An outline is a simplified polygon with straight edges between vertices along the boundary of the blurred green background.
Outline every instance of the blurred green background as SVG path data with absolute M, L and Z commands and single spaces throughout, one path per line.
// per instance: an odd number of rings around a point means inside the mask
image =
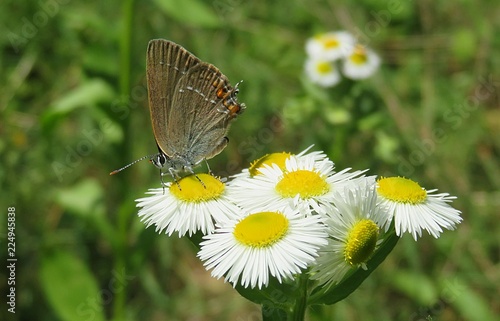
M 7 207 L 16 207 L 16 315 L 7 312 L 5 295 L 1 305 L 0 320 L 260 320 L 259 307 L 242 299 L 229 285 L 211 278 L 195 256 L 195 249 L 188 240 L 158 234 L 140 222 L 134 200 L 143 196 L 148 188 L 159 187 L 158 170 L 144 161 L 111 178 L 107 173 L 156 150 L 150 124 L 145 81 L 145 51 L 149 39 L 166 38 L 179 43 L 205 61 L 215 64 L 235 83 L 243 79 L 239 99 L 247 104 L 247 111 L 231 126 L 229 147 L 209 163 L 216 175 L 234 174 L 264 153 L 287 150 L 296 153 L 313 143 L 315 150 L 325 150 L 338 168 L 370 169 L 369 174 L 406 176 L 426 187 L 459 196 L 453 205 L 463 212 L 464 221 L 455 232 L 445 231 L 437 241 L 426 235 L 416 242 L 407 234 L 380 268 L 352 295 L 336 306 L 318 306 L 310 311 L 308 320 L 496 320 L 500 313 L 499 289 L 500 133 L 500 6 L 496 0 L 429 1 L 381 0 L 339 1 L 259 1 L 225 0 L 82 1 L 56 0 L 24 1 L 3 0 L 0 6 L 0 158 L 1 206 L 0 235 L 2 264 L 7 265 Z M 318 32 L 347 29 L 380 54 L 384 63 L 373 78 L 359 82 L 345 81 L 331 89 L 316 88 L 303 77 L 304 41 Z M 7 268 L 0 269 L 0 288 L 7 294 Z

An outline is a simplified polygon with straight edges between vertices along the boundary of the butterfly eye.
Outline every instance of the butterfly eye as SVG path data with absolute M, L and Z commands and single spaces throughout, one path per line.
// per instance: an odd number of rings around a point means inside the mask
M 160 153 L 151 158 L 151 163 L 153 163 L 156 167 L 161 169 L 162 168 L 165 166 L 167 160 L 164 154 L 162 153 Z
M 158 156 L 158 160 L 159 164 L 163 167 L 166 163 L 166 158 L 164 154 L 160 153 Z

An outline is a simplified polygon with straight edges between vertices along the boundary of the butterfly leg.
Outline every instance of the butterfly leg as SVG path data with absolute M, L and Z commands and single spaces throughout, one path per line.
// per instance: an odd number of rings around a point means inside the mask
M 208 174 L 210 174 L 211 176 L 215 176 L 214 175 L 211 169 L 207 160 L 208 159 L 204 159 L 205 162 L 208 170 Z
M 195 176 L 195 177 L 202 185 L 206 190 L 206 186 L 203 182 L 196 174 L 193 169 L 191 165 L 187 166 L 185 166 L 184 169 L 188 172 Z M 179 187 L 180 189 L 180 186 Z
M 168 170 L 169 173 L 173 180 L 177 185 L 179 189 L 180 191 L 181 189 L 180 185 L 178 182 L 178 176 L 174 168 L 170 167 Z M 161 182 L 163 187 L 163 191 L 165 191 L 165 188 L 166 184 L 163 179 L 163 175 L 164 176 L 168 174 L 166 172 L 162 172 L 160 168 L 160 172 Z
M 165 183 L 163 179 L 164 174 L 161 169 L 160 167 L 160 175 L 161 183 L 163 190 L 163 196 L 165 193 Z

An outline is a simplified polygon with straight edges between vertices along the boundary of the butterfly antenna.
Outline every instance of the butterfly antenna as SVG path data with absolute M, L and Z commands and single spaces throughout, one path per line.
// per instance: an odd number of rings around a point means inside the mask
M 143 160 L 149 158 L 151 158 L 155 155 L 148 155 L 146 156 L 139 158 L 141 159 L 136 160 L 129 164 L 119 169 L 113 171 L 108 175 L 112 175 L 116 174 L 121 171 Z

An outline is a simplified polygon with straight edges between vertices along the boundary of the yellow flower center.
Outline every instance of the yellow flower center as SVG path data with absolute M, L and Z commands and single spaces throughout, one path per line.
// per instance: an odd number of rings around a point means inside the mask
M 257 248 L 263 248 L 271 246 L 283 238 L 289 230 L 289 221 L 282 213 L 276 212 L 261 212 L 253 214 L 246 217 L 238 223 L 235 227 L 233 234 L 237 241 L 247 246 Z
M 322 44 L 325 49 L 330 49 L 338 47 L 340 43 L 339 42 L 337 38 L 331 37 L 325 37 L 321 39 Z
M 355 64 L 361 65 L 366 63 L 368 59 L 366 50 L 364 46 L 358 44 L 358 45 L 355 46 L 353 54 L 350 56 L 350 60 Z
M 280 195 L 284 197 L 294 197 L 298 194 L 304 199 L 323 195 L 329 191 L 330 187 L 324 178 L 314 171 L 306 170 L 299 170 L 285 173 L 282 179 L 277 184 L 275 188 Z
M 188 202 L 197 203 L 204 202 L 215 199 L 221 196 L 225 189 L 225 185 L 213 176 L 208 174 L 197 174 L 198 178 L 204 183 L 202 185 L 195 175 L 190 175 L 182 178 L 176 183 L 172 183 L 169 189 L 172 195 L 173 195 L 180 200 Z
M 333 67 L 332 63 L 328 62 L 320 62 L 316 64 L 316 69 L 319 74 L 327 74 L 332 72 L 333 71 Z
M 347 263 L 353 266 L 356 266 L 363 263 L 366 263 L 373 253 L 375 249 L 377 242 L 379 230 L 377 224 L 368 219 L 363 219 L 356 223 L 349 232 L 344 250 L 344 257 Z
M 390 177 L 388 178 L 381 178 L 377 181 L 378 185 L 377 191 L 379 195 L 391 201 L 401 203 L 417 204 L 424 203 L 427 198 L 427 192 L 417 183 L 409 179 L 401 177 Z
M 275 164 L 280 168 L 283 170 L 285 169 L 285 162 L 291 155 L 291 153 L 283 152 L 281 153 L 277 153 L 267 154 L 253 162 L 249 168 L 249 172 L 252 177 L 259 174 L 260 172 L 260 168 L 262 168 L 264 164 L 265 165 L 270 165 Z

